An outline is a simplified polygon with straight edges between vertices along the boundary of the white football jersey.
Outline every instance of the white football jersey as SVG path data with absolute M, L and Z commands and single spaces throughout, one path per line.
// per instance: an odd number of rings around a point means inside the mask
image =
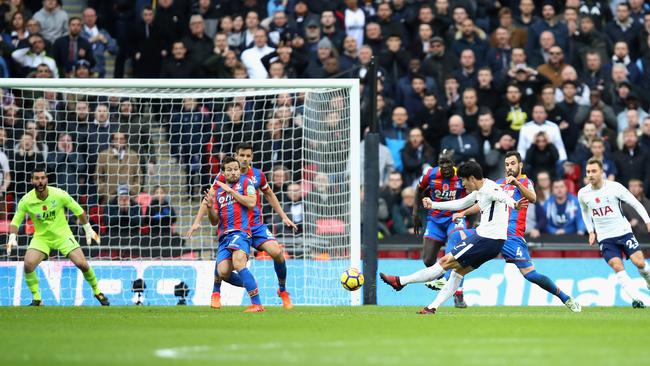
M 650 222 L 650 217 L 641 203 L 624 186 L 617 182 L 605 180 L 602 187 L 596 190 L 589 184 L 578 191 L 578 198 L 581 208 L 582 216 L 588 232 L 596 232 L 598 241 L 609 238 L 618 237 L 632 232 L 631 224 L 623 214 L 621 206 L 621 202 L 625 202 L 634 208 L 646 223 Z
M 482 187 L 477 191 L 471 193 L 462 199 L 443 202 L 434 202 L 432 208 L 442 210 L 451 210 L 455 211 L 467 208 L 477 203 L 479 204 L 481 216 L 479 225 L 476 230 L 478 235 L 485 238 L 506 240 L 508 224 L 509 212 L 508 208 L 514 208 L 516 202 L 495 182 L 486 178 Z

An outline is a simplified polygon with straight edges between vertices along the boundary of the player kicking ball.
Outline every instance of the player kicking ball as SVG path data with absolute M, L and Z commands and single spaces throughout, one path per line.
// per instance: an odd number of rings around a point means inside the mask
M 463 241 L 431 267 L 419 271 L 412 275 L 431 275 L 427 272 L 439 272 L 435 278 L 442 276 L 446 270 L 452 269 L 449 280 L 437 295 L 433 302 L 419 311 L 418 314 L 435 314 L 438 308 L 456 292 L 464 276 L 499 254 L 507 237 L 508 208 L 517 209 L 526 207 L 528 203 L 524 197 L 517 202 L 504 192 L 499 185 L 493 181 L 483 177 L 482 168 L 478 163 L 472 161 L 459 165 L 458 174 L 461 178 L 465 187 L 470 193 L 462 199 L 443 202 L 434 202 L 428 197 L 423 199 L 423 204 L 426 209 L 449 210 L 462 210 L 470 207 L 476 202 L 480 205 L 481 221 L 474 234 Z M 380 273 L 381 279 L 396 290 L 401 290 L 404 286 L 398 276 L 393 276 Z
M 634 208 L 644 221 L 648 230 L 650 230 L 650 217 L 639 201 L 620 183 L 604 179 L 602 162 L 594 157 L 587 161 L 586 170 L 586 176 L 589 184 L 579 190 L 578 195 L 582 216 L 589 234 L 589 245 L 593 245 L 598 240 L 602 257 L 614 271 L 623 291 L 632 299 L 632 308 L 645 308 L 644 304 L 639 298 L 639 294 L 633 286 L 631 279 L 625 270 L 622 258 L 622 252 L 637 267 L 640 274 L 645 280 L 650 290 L 650 265 L 646 262 L 638 242 L 632 232 L 631 225 L 623 215 L 620 205 L 622 201 Z
M 215 279 L 212 298 L 220 297 L 221 279 L 228 279 L 235 269 L 250 297 L 251 305 L 243 312 L 264 312 L 265 310 L 260 301 L 259 290 L 254 275 L 246 268 L 252 240 L 251 229 L 254 218 L 253 210 L 257 202 L 256 190 L 252 182 L 245 176 L 241 175 L 239 162 L 232 157 L 226 156 L 221 163 L 221 170 L 226 182 L 216 181 L 217 187 L 214 191 L 210 190 L 205 192 L 205 200 L 209 208 L 208 213 L 211 224 L 218 227 L 218 246 Z
M 32 171 L 32 184 L 34 188 L 20 199 L 16 213 L 10 225 L 10 234 L 6 249 L 9 256 L 13 246 L 17 245 L 16 234 L 27 213 L 34 224 L 35 231 L 25 255 L 24 262 L 24 277 L 33 299 L 29 306 L 42 306 L 43 304 L 39 290 L 39 282 L 35 270 L 42 261 L 48 258 L 51 250 L 57 250 L 62 254 L 70 259 L 83 274 L 85 279 L 91 287 L 94 295 L 103 307 L 110 305 L 108 299 L 99 291 L 95 274 L 84 255 L 68 224 L 65 209 L 69 209 L 79 220 L 84 228 L 87 246 L 91 244 L 93 240 L 99 245 L 100 239 L 91 226 L 84 211 L 76 201 L 65 191 L 55 187 L 48 187 L 48 179 L 44 167 L 38 166 Z
M 279 215 L 285 224 L 295 231 L 297 227 L 289 218 L 283 210 L 277 198 L 268 184 L 264 173 L 260 170 L 251 166 L 251 162 L 253 158 L 253 146 L 248 143 L 240 143 L 236 149 L 235 159 L 241 164 L 241 174 L 251 180 L 256 191 L 258 199 L 253 210 L 254 216 L 251 229 L 252 237 L 251 246 L 259 251 L 265 251 L 274 260 L 274 267 L 278 280 L 278 289 L 277 294 L 281 298 L 284 309 L 293 308 L 289 293 L 286 289 L 287 270 L 284 252 L 271 232 L 263 222 L 260 196 L 263 194 L 270 205 Z M 207 211 L 207 207 L 203 202 L 196 217 L 186 236 L 191 237 L 193 232 L 200 228 L 201 220 Z M 232 286 L 245 287 L 238 273 L 233 272 L 227 280 Z M 212 308 L 220 308 L 220 294 L 212 298 Z M 212 188 L 216 190 L 216 182 L 225 182 L 224 175 L 219 173 Z
M 536 271 L 529 253 L 525 239 L 527 206 L 517 210 L 510 210 L 507 237 L 501 253 L 507 263 L 513 263 L 519 270 L 526 280 L 537 285 L 558 298 L 573 312 L 581 312 L 581 307 L 579 303 L 559 289 L 557 285 L 548 277 Z M 523 164 L 520 154 L 515 151 L 506 153 L 505 160 L 506 177 L 499 179 L 496 183 L 515 200 L 524 198 L 530 203 L 534 203 L 537 197 L 534 191 L 533 184 L 522 172 Z M 472 215 L 480 212 L 477 204 L 467 210 L 454 214 L 454 220 L 462 218 L 466 215 Z

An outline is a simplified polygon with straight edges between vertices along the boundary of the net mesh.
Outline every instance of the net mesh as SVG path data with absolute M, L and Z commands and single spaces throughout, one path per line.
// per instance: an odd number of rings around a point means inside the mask
M 194 284 L 195 303 L 207 303 L 211 291 L 212 275 L 211 265 L 192 263 L 214 260 L 216 255 L 216 232 L 205 218 L 200 229 L 187 239 L 185 234 L 198 210 L 202 193 L 219 171 L 219 162 L 227 155 L 233 154 L 238 143 L 247 142 L 254 146 L 253 166 L 263 172 L 285 212 L 301 229 L 295 233 L 287 228 L 266 200 L 262 199 L 263 220 L 286 251 L 288 273 L 287 286 L 296 304 L 350 304 L 350 294 L 342 290 L 338 280 L 340 273 L 350 265 L 351 203 L 350 145 L 352 132 L 350 89 L 344 88 L 285 88 L 280 90 L 164 88 L 26 88 L 3 90 L 2 148 L 5 157 L 1 156 L 5 192 L 0 210 L 0 219 L 6 232 L 19 199 L 31 189 L 30 177 L 33 166 L 42 163 L 47 165 L 49 184 L 66 190 L 82 205 L 102 239 L 101 246 L 86 247 L 77 219 L 70 216 L 70 225 L 86 254 L 98 269 L 99 287 L 117 304 L 130 304 L 133 299 L 131 281 L 144 277 L 150 304 L 175 304 L 172 287 L 180 281 Z M 29 220 L 20 227 L 19 246 L 0 266 L 0 304 L 17 304 L 27 294 L 17 262 L 22 260 L 34 229 Z M 49 263 L 40 266 L 41 288 L 52 286 L 54 300 L 60 304 L 85 304 L 83 294 L 88 292 L 83 281 L 65 281 L 66 261 L 54 251 Z M 277 281 L 272 260 L 262 253 L 253 253 L 250 266 L 258 282 L 264 304 L 277 304 Z M 80 275 L 71 270 L 70 275 L 78 280 Z M 158 272 L 150 268 L 152 263 L 161 268 Z M 17 286 L 22 288 L 20 296 L 15 293 Z M 188 275 L 182 266 L 193 269 Z M 74 285 L 79 289 L 64 289 Z

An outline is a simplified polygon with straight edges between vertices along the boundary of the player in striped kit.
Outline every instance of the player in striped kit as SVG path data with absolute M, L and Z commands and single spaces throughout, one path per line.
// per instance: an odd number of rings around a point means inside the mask
M 255 279 L 246 266 L 252 241 L 251 229 L 254 223 L 254 214 L 253 210 L 257 203 L 257 191 L 250 179 L 241 174 L 239 162 L 231 157 L 225 157 L 221 163 L 221 170 L 226 182 L 216 181 L 216 189 L 207 191 L 204 198 L 208 206 L 208 215 L 212 225 L 218 225 L 218 239 L 219 243 L 216 262 L 217 274 L 220 279 L 228 279 L 235 269 L 250 297 L 252 305 L 247 308 L 245 312 L 265 312 L 259 297 L 259 290 Z M 220 288 L 221 282 L 215 279 L 212 297 L 220 297 Z
M 297 226 L 290 219 L 283 210 L 277 198 L 268 184 L 264 173 L 260 170 L 251 166 L 251 162 L 253 158 L 253 146 L 248 143 L 240 143 L 236 148 L 236 154 L 235 159 L 240 163 L 242 174 L 251 180 L 257 192 L 257 201 L 254 210 L 254 221 L 251 229 L 252 235 L 252 247 L 259 251 L 264 251 L 273 258 L 275 271 L 278 279 L 278 295 L 281 299 L 284 308 L 289 309 L 293 308 L 289 293 L 286 288 L 287 269 L 283 251 L 271 232 L 262 220 L 261 197 L 261 192 L 271 206 L 280 216 L 285 224 L 297 231 Z M 200 227 L 201 220 L 207 211 L 207 206 L 202 204 L 192 226 L 186 236 L 191 237 L 192 233 Z M 239 287 L 244 287 L 238 273 L 233 273 L 226 281 L 232 285 Z M 211 306 L 215 308 L 220 308 L 220 296 L 213 296 Z M 215 179 L 212 189 L 216 189 L 216 181 L 225 182 L 224 174 L 219 174 Z M 215 274 L 215 280 L 219 280 Z
M 507 236 L 501 253 L 506 262 L 515 264 L 526 280 L 539 286 L 550 293 L 556 296 L 573 312 L 581 312 L 580 304 L 560 290 L 550 278 L 536 271 L 531 259 L 524 236 L 526 228 L 526 222 L 527 206 L 517 210 L 510 210 L 509 214 Z M 506 193 L 516 201 L 524 198 L 528 201 L 533 203 L 537 200 L 532 181 L 522 174 L 523 164 L 520 154 L 514 150 L 505 154 L 505 168 L 506 177 L 496 181 Z M 479 206 L 475 205 L 464 211 L 453 214 L 454 220 L 463 218 L 467 215 L 472 215 L 479 212 Z
M 400 290 L 404 287 L 405 279 L 409 279 L 409 283 L 420 282 L 429 277 L 436 278 L 440 276 L 447 270 L 452 269 L 450 279 L 440 291 L 432 303 L 419 311 L 419 314 L 435 314 L 438 307 L 453 295 L 458 288 L 464 276 L 499 254 L 507 237 L 508 208 L 515 209 L 520 209 L 529 203 L 523 198 L 516 202 L 494 182 L 484 177 L 481 166 L 472 160 L 461 165 L 458 170 L 458 174 L 463 180 L 463 184 L 471 193 L 462 199 L 443 202 L 435 202 L 428 197 L 423 199 L 423 204 L 427 209 L 448 210 L 462 210 L 478 203 L 481 214 L 481 224 L 476 228 L 476 233 L 464 240 L 449 253 L 443 257 L 433 266 L 404 277 L 393 276 L 380 273 L 380 278 L 396 290 Z
M 650 266 L 646 261 L 637 240 L 633 234 L 631 225 L 622 213 L 621 202 L 625 202 L 636 210 L 643 220 L 648 230 L 650 230 L 650 217 L 639 201 L 620 183 L 603 179 L 603 162 L 595 158 L 587 160 L 586 169 L 586 177 L 589 184 L 578 191 L 578 197 L 584 222 L 589 234 L 589 245 L 593 245 L 597 240 L 602 257 L 615 272 L 618 281 L 624 293 L 631 298 L 633 308 L 645 308 L 644 303 L 639 299 L 639 295 L 624 267 L 622 259 L 624 254 L 638 269 L 640 275 L 644 278 L 650 290 Z

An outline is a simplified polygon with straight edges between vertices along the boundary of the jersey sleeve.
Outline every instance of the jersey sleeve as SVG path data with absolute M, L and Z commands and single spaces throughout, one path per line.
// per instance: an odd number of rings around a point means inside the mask
M 26 211 L 26 204 L 25 204 L 23 199 L 21 199 L 18 204 L 18 206 L 13 218 L 10 224 L 16 227 L 20 227 L 24 219 L 27 212 Z
M 76 216 L 77 216 L 81 215 L 84 211 L 82 207 L 73 198 L 65 191 L 61 191 L 61 195 L 64 203 L 67 208 Z
M 425 172 L 420 178 L 418 183 L 418 187 L 420 191 L 424 190 L 429 186 L 432 173 L 433 172 L 435 168 L 428 168 Z
M 256 190 L 254 185 L 250 179 L 246 179 L 245 182 L 246 182 L 244 188 L 244 195 L 248 197 L 255 197 L 256 195 Z
M 579 191 L 578 194 L 578 201 L 580 206 L 583 222 L 587 232 L 590 233 L 594 232 L 593 224 L 589 215 L 589 212 L 588 207 L 584 199 L 583 193 Z
M 476 198 L 479 191 L 474 191 L 465 197 L 457 200 L 446 201 L 440 202 L 432 202 L 432 209 L 451 211 L 460 210 L 470 207 L 476 202 Z
M 629 190 L 619 183 L 618 182 L 615 186 L 616 193 L 616 197 L 620 200 L 626 203 L 632 207 L 640 216 L 646 224 L 650 222 L 650 218 L 646 210 L 643 206 Z
M 267 178 L 266 178 L 265 174 L 261 171 L 259 171 L 260 175 L 259 179 L 260 185 L 259 189 L 262 191 L 265 191 L 270 189 L 270 187 L 268 184 Z

